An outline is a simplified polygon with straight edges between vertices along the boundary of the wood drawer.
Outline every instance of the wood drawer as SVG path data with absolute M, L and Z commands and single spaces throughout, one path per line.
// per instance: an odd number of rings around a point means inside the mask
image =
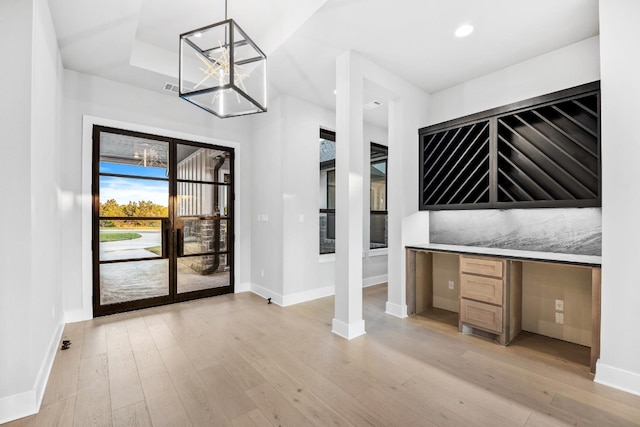
M 466 298 L 498 305 L 502 306 L 503 298 L 503 280 L 501 279 L 467 274 L 463 273 L 461 275 L 460 296 Z
M 503 327 L 503 312 L 501 307 L 469 300 L 461 298 L 460 317 L 461 322 L 472 326 L 476 326 L 485 330 L 497 333 L 502 333 Z
M 480 258 L 476 258 L 461 256 L 460 259 L 460 271 L 467 273 L 476 274 L 500 278 L 503 278 L 503 261 L 494 259 Z

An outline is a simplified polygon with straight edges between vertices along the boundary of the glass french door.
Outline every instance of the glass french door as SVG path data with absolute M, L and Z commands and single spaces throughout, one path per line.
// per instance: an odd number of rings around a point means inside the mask
M 197 298 L 233 292 L 233 149 L 201 144 L 169 138 L 99 126 L 95 126 L 93 132 L 93 298 L 94 317 L 103 315 Z

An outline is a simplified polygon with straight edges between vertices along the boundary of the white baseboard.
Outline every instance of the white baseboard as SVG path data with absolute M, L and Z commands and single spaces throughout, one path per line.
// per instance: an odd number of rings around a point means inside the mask
M 407 309 L 407 305 L 405 304 L 399 305 L 401 304 L 398 304 L 392 303 L 388 301 L 387 300 L 386 305 L 385 313 L 400 318 L 404 318 L 408 317 Z
M 640 374 L 608 365 L 599 360 L 598 359 L 596 366 L 596 374 L 594 380 L 594 382 L 618 389 L 630 393 L 640 396 Z
M 334 318 L 332 321 L 332 332 L 340 336 L 349 340 L 360 336 L 366 334 L 365 327 L 365 321 L 361 320 L 348 324 L 339 320 Z
M 5 423 L 37 413 L 36 394 L 34 390 L 31 390 L 26 392 L 5 397 L 0 400 L 0 424 Z
M 251 282 L 250 288 L 251 292 L 252 292 L 266 299 L 271 298 L 272 302 L 280 306 L 283 306 L 283 296 L 273 291 Z
M 35 414 L 39 411 L 46 387 L 57 351 L 64 328 L 64 323 L 61 323 L 54 333 L 50 342 L 48 351 L 44 360 L 41 366 L 33 389 L 25 392 L 5 397 L 0 400 L 0 424 L 5 423 Z
M 264 298 L 272 298 L 272 302 L 284 307 L 325 297 L 335 295 L 335 286 L 327 286 L 319 288 L 282 295 L 272 291 L 257 284 L 252 283 L 240 288 L 236 287 L 236 292 L 250 291 Z M 387 282 L 388 277 L 387 274 L 363 279 L 363 288 L 380 284 Z
M 368 278 L 363 278 L 363 287 L 367 287 L 385 283 L 388 281 L 388 276 L 389 275 L 385 274 L 383 275 L 370 277 Z
M 63 334 L 65 323 L 60 323 L 51 340 L 49 346 L 49 350 L 45 359 L 39 371 L 35 386 L 36 402 L 36 413 L 39 409 L 43 399 L 46 387 L 60 342 Z
M 251 289 L 252 284 L 249 282 L 242 282 L 244 283 L 236 284 L 234 287 L 234 293 L 248 292 L 252 290 Z
M 335 286 L 328 286 L 326 287 L 320 288 L 304 291 L 294 293 L 283 296 L 283 306 L 288 306 L 321 298 L 334 295 L 335 293 Z
M 93 313 L 91 308 L 88 310 L 81 309 L 65 311 L 64 318 L 65 324 L 79 322 L 87 320 L 91 320 L 93 317 Z

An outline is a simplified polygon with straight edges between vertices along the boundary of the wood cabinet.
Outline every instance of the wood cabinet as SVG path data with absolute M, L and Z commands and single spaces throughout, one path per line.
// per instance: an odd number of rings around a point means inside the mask
M 460 255 L 460 305 L 459 328 L 461 332 L 478 333 L 494 339 L 502 345 L 508 344 L 521 330 L 520 302 L 522 285 L 521 280 L 521 266 L 519 262 L 502 259 Z
M 423 128 L 419 130 L 420 210 L 456 209 L 551 207 L 585 207 L 601 206 L 600 149 L 600 83 L 595 82 L 538 97 Z
M 453 271 L 458 271 L 460 283 L 459 292 L 460 312 L 458 318 L 458 327 L 460 332 L 473 334 L 495 340 L 499 344 L 508 345 L 521 330 L 523 322 L 522 314 L 523 294 L 523 264 L 554 265 L 590 270 L 590 282 L 584 284 L 591 288 L 591 357 L 590 364 L 591 372 L 595 372 L 596 365 L 600 352 L 600 306 L 601 280 L 600 257 L 512 250 L 477 248 L 449 245 L 428 244 L 406 247 L 406 294 L 407 314 L 410 316 L 434 308 L 434 260 L 437 254 L 446 254 L 455 256 L 458 262 Z
M 482 303 L 464 298 L 462 298 L 460 305 L 460 329 L 464 331 L 464 326 L 476 327 L 495 334 L 502 335 L 503 329 L 503 311 L 502 306 Z

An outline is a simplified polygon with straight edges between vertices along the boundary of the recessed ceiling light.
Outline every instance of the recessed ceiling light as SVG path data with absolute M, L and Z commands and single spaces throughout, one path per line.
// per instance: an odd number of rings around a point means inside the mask
M 469 35 L 473 32 L 474 28 L 472 25 L 464 24 L 457 28 L 455 32 L 455 36 L 460 38 L 465 37 Z

